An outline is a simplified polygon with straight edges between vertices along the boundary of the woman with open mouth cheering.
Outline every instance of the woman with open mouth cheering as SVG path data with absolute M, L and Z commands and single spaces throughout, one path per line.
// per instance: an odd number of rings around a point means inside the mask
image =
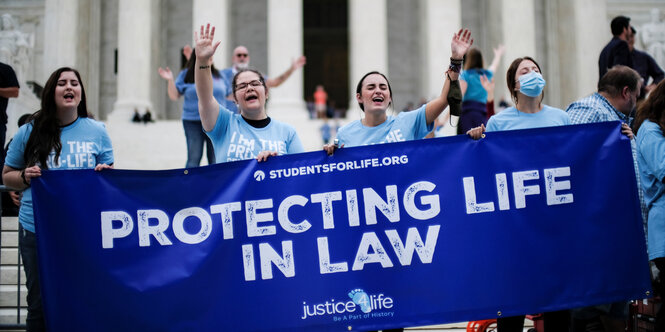
M 269 156 L 305 152 L 302 144 L 294 128 L 287 124 L 272 120 L 267 116 L 265 108 L 268 95 L 268 89 L 262 75 L 258 71 L 250 69 L 240 70 L 234 77 L 232 83 L 233 96 L 238 106 L 239 114 L 234 114 L 220 105 L 213 96 L 213 84 L 210 72 L 212 57 L 220 42 L 213 43 L 214 33 L 215 28 L 208 24 L 205 28 L 201 25 L 200 36 L 195 33 L 196 51 L 195 81 L 196 89 L 199 100 L 199 110 L 203 128 L 214 144 L 216 163 L 256 158 L 260 161 L 265 161 Z
M 451 87 L 451 80 L 457 84 L 463 56 L 472 44 L 473 40 L 469 31 L 465 29 L 454 34 L 451 44 L 451 63 L 440 95 L 416 110 L 408 112 L 402 112 L 395 116 L 387 116 L 387 108 L 392 105 L 392 90 L 386 76 L 376 71 L 368 73 L 358 83 L 356 91 L 356 99 L 365 116 L 361 120 L 355 121 L 341 128 L 337 134 L 336 141 L 340 147 L 345 146 L 349 147 L 382 143 L 422 139 L 432 130 L 434 121 L 448 105 L 448 93 Z M 323 147 L 331 155 L 336 147 L 334 142 Z
M 88 117 L 85 92 L 79 73 L 75 69 L 64 67 L 55 71 L 49 78 L 44 87 L 41 100 L 41 109 L 32 115 L 29 122 L 20 127 L 10 144 L 2 176 L 5 184 L 10 187 L 23 190 L 19 213 L 19 246 L 26 276 L 28 312 L 26 321 L 27 331 L 46 331 L 42 306 L 37 257 L 37 244 L 33 211 L 32 194 L 30 188 L 32 179 L 41 176 L 41 169 L 94 169 L 98 171 L 112 167 L 114 161 L 111 141 L 104 125 Z M 58 216 L 49 216 L 49 222 L 58 222 Z

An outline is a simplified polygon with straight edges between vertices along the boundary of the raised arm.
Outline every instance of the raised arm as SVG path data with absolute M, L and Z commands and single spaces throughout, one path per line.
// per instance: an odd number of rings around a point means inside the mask
M 204 130 L 210 131 L 214 128 L 219 112 L 219 104 L 215 99 L 213 93 L 213 83 L 211 71 L 212 57 L 221 41 L 213 42 L 215 27 L 211 27 L 209 23 L 204 28 L 203 24 L 200 29 L 200 36 L 194 34 L 196 53 L 195 76 L 194 74 L 196 90 L 199 102 L 199 110 L 200 116 Z
M 495 73 L 497 69 L 500 62 L 502 56 L 505 50 L 505 48 L 503 44 L 499 44 L 498 47 L 493 50 L 494 52 L 494 57 L 492 61 L 492 62 L 488 68 L 488 70 L 492 72 L 493 73 Z
M 426 104 L 426 119 L 428 124 L 432 123 L 448 105 L 447 97 L 450 87 L 450 80 L 458 80 L 459 76 L 459 72 L 455 72 L 451 70 L 448 70 L 446 79 L 440 95 Z M 451 44 L 451 59 L 462 59 L 473 42 L 470 32 L 466 29 L 457 31 L 459 32 L 454 34 Z
M 306 56 L 301 56 L 294 60 L 289 69 L 277 77 L 275 78 L 267 78 L 266 83 L 267 87 L 271 88 L 276 87 L 280 85 L 289 78 L 294 71 L 302 67 L 306 64 Z
M 177 101 L 180 96 L 180 94 L 177 90 L 176 86 L 175 85 L 173 74 L 169 67 L 166 67 L 166 69 L 159 67 L 158 70 L 159 75 L 168 82 L 167 85 L 167 90 L 169 98 L 174 101 Z
M 19 96 L 19 87 L 7 87 L 5 88 L 0 88 L 0 96 L 6 98 L 15 98 Z

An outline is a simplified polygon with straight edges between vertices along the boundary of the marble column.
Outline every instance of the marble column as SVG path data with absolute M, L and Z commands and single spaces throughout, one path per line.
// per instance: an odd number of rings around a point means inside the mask
M 423 53 L 421 82 L 425 97 L 429 100 L 436 96 L 440 95 L 445 79 L 445 74 L 450 62 L 452 35 L 461 29 L 461 0 L 421 0 L 421 15 L 422 19 L 421 32 L 422 44 L 424 48 Z
M 489 29 L 487 33 L 489 39 L 492 40 L 492 48 L 499 44 L 505 45 L 505 52 L 495 74 L 495 102 L 498 103 L 502 98 L 511 103 L 512 99 L 510 94 L 507 90 L 505 80 L 505 74 L 508 68 L 514 59 L 519 57 L 528 56 L 535 58 L 537 61 L 536 40 L 535 5 L 534 0 L 502 0 L 500 1 L 488 1 L 488 7 L 487 18 Z M 493 59 L 493 53 L 485 54 L 486 66 Z M 538 62 L 543 66 L 544 64 L 544 59 Z
M 76 67 L 78 56 L 85 56 L 79 52 L 78 45 L 78 39 L 72 36 L 79 36 L 81 31 L 86 32 L 79 25 L 79 0 L 45 0 L 45 10 L 44 25 L 45 30 L 44 47 L 44 61 L 43 72 L 40 76 L 41 81 L 45 82 L 53 71 L 62 66 Z
M 151 11 L 154 0 L 137 1 L 133 0 L 119 0 L 118 15 L 118 59 L 117 88 L 117 99 L 114 105 L 114 110 L 109 116 L 109 120 L 130 121 L 135 108 L 142 114 L 148 108 L 153 109 L 150 99 L 150 84 L 155 66 L 152 62 L 151 49 L 150 45 L 154 37 L 151 32 L 152 21 L 155 17 Z
M 289 68 L 294 60 L 303 54 L 303 37 L 302 0 L 268 0 L 267 22 L 268 42 L 268 77 L 277 77 Z M 304 81 L 303 68 L 296 70 L 281 86 L 271 89 L 269 99 L 269 114 L 283 119 L 285 117 L 291 118 L 295 117 L 305 119 L 307 115 L 303 95 L 303 87 Z
M 585 1 L 563 0 L 549 5 L 557 6 L 556 10 L 548 11 L 550 16 L 549 20 L 558 26 L 555 43 L 550 45 L 550 54 L 556 54 L 554 61 L 558 60 L 556 72 L 558 72 L 559 84 L 553 88 L 559 90 L 559 105 L 553 105 L 564 109 L 572 102 L 596 91 L 599 78 L 598 67 L 598 60 L 601 50 L 611 38 L 610 31 L 610 23 L 606 13 L 606 0 L 589 0 Z
M 389 77 L 388 68 L 388 46 L 387 19 L 386 0 L 349 0 L 349 62 L 350 68 L 349 83 L 351 99 L 349 105 L 349 110 L 346 115 L 352 119 L 357 115 L 361 113 L 355 97 L 357 83 L 366 73 L 375 70 L 383 73 Z
M 214 56 L 215 67 L 220 70 L 231 66 L 231 53 L 234 47 L 230 42 L 229 32 L 230 20 L 229 13 L 230 15 L 229 0 L 193 0 L 193 21 L 191 45 L 195 47 L 193 36 L 194 31 L 200 34 L 200 26 L 209 23 L 215 27 L 215 40 L 221 41 Z
M 507 46 L 503 58 L 504 65 L 503 67 L 507 69 L 510 64 L 515 58 L 526 56 L 536 57 L 536 38 L 535 11 L 534 0 L 503 0 L 501 4 L 500 12 L 502 19 L 501 27 L 503 34 L 503 43 Z M 487 57 L 490 62 L 491 55 Z

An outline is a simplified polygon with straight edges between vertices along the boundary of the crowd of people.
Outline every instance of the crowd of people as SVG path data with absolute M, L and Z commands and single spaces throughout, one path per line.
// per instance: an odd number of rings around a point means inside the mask
M 598 91 L 571 104 L 565 109 L 544 104 L 545 77 L 536 59 L 526 56 L 514 59 L 506 72 L 506 84 L 514 105 L 494 114 L 494 77 L 505 46 L 500 45 L 495 49 L 492 64 L 485 70 L 481 52 L 474 48 L 470 31 L 462 29 L 452 36 L 450 64 L 443 79 L 441 94 L 414 110 L 390 116 L 389 110 L 393 105 L 391 84 L 387 76 L 375 70 L 366 74 L 357 83 L 355 99 L 365 116 L 336 130 L 334 143 L 324 137 L 323 150 L 332 155 L 339 148 L 422 139 L 433 131 L 437 119 L 448 106 L 452 114 L 460 116 L 460 132 L 474 139 L 483 139 L 485 131 L 513 130 L 618 120 L 622 122 L 621 132 L 630 138 L 645 222 L 647 220 L 649 258 L 659 270 L 665 269 L 665 109 L 665 87 L 663 72 L 647 54 L 634 49 L 631 40 L 636 32 L 627 17 L 619 16 L 611 22 L 613 38 L 600 54 Z M 240 45 L 233 52 L 233 66 L 217 71 L 212 60 L 220 41 L 215 39 L 215 28 L 208 24 L 195 33 L 195 47 L 184 52 L 189 61 L 176 77 L 168 67 L 158 69 L 159 74 L 167 83 L 167 95 L 174 101 L 184 96 L 182 120 L 187 142 L 187 167 L 199 167 L 205 145 L 208 164 L 252 159 L 264 162 L 273 156 L 305 152 L 294 126 L 270 118 L 265 109 L 272 88 L 280 85 L 295 71 L 305 65 L 305 57 L 298 57 L 283 74 L 276 78 L 267 78 L 259 71 L 249 67 L 249 51 Z M 38 275 L 36 241 L 30 184 L 45 169 L 94 169 L 99 172 L 114 166 L 113 150 L 105 126 L 89 117 L 84 86 L 77 69 L 64 67 L 55 71 L 45 84 L 40 107 L 21 127 L 9 145 L 2 175 L 4 184 L 21 191 L 19 212 L 20 232 L 19 245 L 26 273 L 28 293 L 27 331 L 45 331 Z M 545 331 L 584 331 L 600 325 L 604 331 L 624 331 L 628 312 L 628 302 L 621 302 L 587 308 L 545 313 Z M 523 331 L 524 315 L 498 319 L 498 331 Z M 68 155 L 75 153 L 73 146 L 64 141 L 88 146 L 86 162 L 70 163 Z M 321 85 L 314 96 L 317 116 L 325 117 L 327 94 Z M 8 97 L 15 97 L 17 90 L 0 87 L 0 105 Z M 660 311 L 656 323 L 658 332 L 665 330 L 665 311 Z M 657 284 L 656 290 L 662 293 L 663 285 Z

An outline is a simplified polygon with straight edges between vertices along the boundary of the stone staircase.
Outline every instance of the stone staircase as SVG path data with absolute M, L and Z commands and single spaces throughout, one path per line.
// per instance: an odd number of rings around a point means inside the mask
M 4 325 L 9 325 L 14 326 L 18 324 L 25 324 L 25 318 L 27 313 L 26 304 L 26 296 L 27 290 L 25 286 L 25 274 L 21 265 L 19 267 L 18 240 L 18 217 L 4 217 L 0 220 L 0 327 Z M 20 281 L 20 288 L 17 286 Z M 16 308 L 20 305 L 20 309 Z

